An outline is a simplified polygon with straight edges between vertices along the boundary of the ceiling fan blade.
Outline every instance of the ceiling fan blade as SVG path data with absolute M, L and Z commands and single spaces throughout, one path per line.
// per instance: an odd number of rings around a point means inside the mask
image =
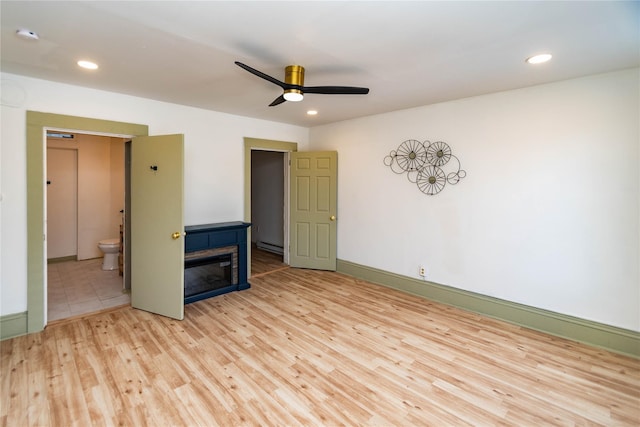
M 368 94 L 370 89 L 361 87 L 339 86 L 317 86 L 315 87 L 302 87 L 302 93 L 328 94 Z
M 235 64 L 249 72 L 268 81 L 277 85 L 283 88 L 283 89 L 287 89 L 290 85 L 288 85 L 275 78 L 268 75 L 247 65 L 237 61 L 235 61 Z
M 285 102 L 287 100 L 284 98 L 284 94 L 282 95 L 281 95 L 277 98 L 270 104 L 269 103 L 270 108 L 271 106 L 275 106 Z

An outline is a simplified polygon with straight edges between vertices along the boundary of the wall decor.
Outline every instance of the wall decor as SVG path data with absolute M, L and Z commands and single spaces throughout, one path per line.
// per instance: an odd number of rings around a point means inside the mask
M 450 146 L 446 143 L 441 141 L 431 142 L 427 140 L 423 142 L 416 140 L 406 140 L 400 144 L 396 150 L 392 150 L 384 159 L 384 164 L 390 167 L 393 172 L 397 174 L 406 173 L 409 181 L 416 184 L 420 191 L 428 195 L 434 195 L 443 190 L 446 184 L 455 185 L 466 176 L 466 171 L 462 170 L 459 159 L 453 155 Z

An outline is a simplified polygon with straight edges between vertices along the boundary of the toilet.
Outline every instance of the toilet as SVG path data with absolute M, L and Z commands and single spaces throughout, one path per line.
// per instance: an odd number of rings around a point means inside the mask
M 104 254 L 102 266 L 102 270 L 113 270 L 118 269 L 118 257 L 120 245 L 120 240 L 116 238 L 114 239 L 107 239 L 99 241 L 98 247 Z

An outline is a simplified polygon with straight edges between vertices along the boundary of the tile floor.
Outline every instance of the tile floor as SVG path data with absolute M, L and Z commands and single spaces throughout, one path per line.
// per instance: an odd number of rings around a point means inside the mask
M 102 258 L 80 261 L 70 261 L 58 263 L 48 264 L 48 322 L 83 314 L 130 303 L 130 293 L 123 293 L 123 278 L 118 274 L 118 270 L 105 271 L 101 269 Z

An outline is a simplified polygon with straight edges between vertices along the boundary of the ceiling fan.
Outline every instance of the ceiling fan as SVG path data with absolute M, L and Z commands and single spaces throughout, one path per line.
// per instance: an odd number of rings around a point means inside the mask
M 249 72 L 281 87 L 285 91 L 268 106 L 275 106 L 287 101 L 297 102 L 302 100 L 305 93 L 326 94 L 368 94 L 369 88 L 342 86 L 304 86 L 304 67 L 297 65 L 290 65 L 285 68 L 285 81 L 283 82 L 249 66 L 240 62 L 236 61 L 235 64 Z

